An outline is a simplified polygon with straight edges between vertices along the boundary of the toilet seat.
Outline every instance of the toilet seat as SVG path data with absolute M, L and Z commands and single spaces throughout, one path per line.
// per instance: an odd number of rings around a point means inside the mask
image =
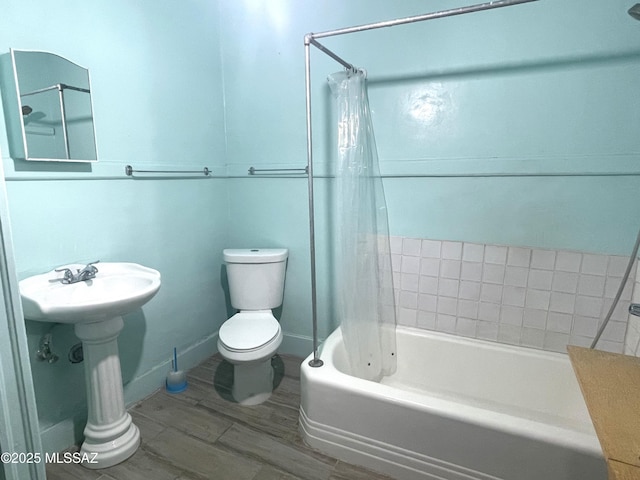
M 242 311 L 234 315 L 221 326 L 218 339 L 221 345 L 230 352 L 239 353 L 248 353 L 261 349 L 269 344 L 281 339 L 281 328 L 279 323 L 272 314 L 270 310 L 265 311 Z

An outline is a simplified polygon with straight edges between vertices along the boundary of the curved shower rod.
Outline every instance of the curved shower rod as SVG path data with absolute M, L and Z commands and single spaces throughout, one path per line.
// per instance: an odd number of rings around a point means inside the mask
M 313 358 L 308 364 L 313 367 L 319 367 L 324 364 L 318 355 L 316 274 L 315 239 L 314 210 L 312 137 L 311 114 L 310 45 L 314 46 L 349 70 L 355 72 L 359 70 L 317 41 L 316 39 L 365 31 L 374 29 L 390 27 L 488 10 L 538 1 L 539 0 L 497 0 L 484 3 L 408 17 L 349 27 L 317 33 L 309 33 L 304 36 L 305 58 L 305 77 L 307 144 L 307 160 L 308 182 L 309 208 L 310 255 L 313 350 Z

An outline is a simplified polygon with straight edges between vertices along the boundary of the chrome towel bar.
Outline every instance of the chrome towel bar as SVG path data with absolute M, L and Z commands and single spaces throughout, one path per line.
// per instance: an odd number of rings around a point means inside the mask
M 134 173 L 155 173 L 178 174 L 203 174 L 208 177 L 211 173 L 211 170 L 206 167 L 202 170 L 134 170 L 130 164 L 125 167 L 125 172 L 127 176 L 133 176 Z
M 257 169 L 254 167 L 250 167 L 248 170 L 249 175 L 253 175 L 257 172 L 268 172 L 272 173 L 283 172 L 298 172 L 308 174 L 308 166 L 303 168 L 277 168 L 261 169 Z

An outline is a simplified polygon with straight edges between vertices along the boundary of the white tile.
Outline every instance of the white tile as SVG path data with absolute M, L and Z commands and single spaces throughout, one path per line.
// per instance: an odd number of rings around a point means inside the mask
M 571 333 L 574 335 L 585 336 L 593 338 L 596 335 L 598 327 L 598 320 L 595 318 L 584 317 L 578 315 L 574 317 L 573 325 Z
M 404 291 L 400 291 L 398 306 L 404 308 L 417 309 L 417 304 L 418 294 L 414 292 Z
M 540 349 L 543 348 L 544 342 L 544 330 L 541 330 L 533 328 L 529 328 L 523 327 L 521 337 L 521 345 Z
M 573 314 L 575 306 L 575 295 L 565 293 L 557 292 L 551 292 L 550 305 L 550 310 L 556 312 Z
M 485 321 L 492 322 L 498 322 L 500 317 L 500 305 L 493 303 L 480 302 L 479 307 L 478 314 L 478 318 Z
M 444 278 L 456 279 L 460 279 L 460 275 L 461 263 L 459 260 L 454 260 L 442 259 L 440 266 L 440 276 Z
M 465 318 L 463 317 L 458 317 L 456 324 L 456 329 L 455 331 L 457 335 L 474 338 L 476 337 L 477 320 Z
M 421 246 L 422 242 L 421 239 L 414 238 L 410 238 L 404 237 L 402 245 L 402 254 L 409 256 L 420 256 Z
M 478 281 L 482 280 L 482 263 L 469 262 L 463 261 L 461 267 L 461 279 L 465 280 Z
M 577 289 L 579 275 L 577 273 L 573 273 L 561 271 L 555 271 L 553 275 L 552 290 L 556 292 L 571 293 L 576 293 Z
M 396 236 L 391 236 L 390 238 L 389 236 L 391 251 L 392 254 L 401 254 L 402 252 L 402 237 Z
M 607 271 L 608 276 L 618 277 L 622 277 L 625 272 L 629 262 L 629 256 L 610 256 Z
M 401 270 L 403 273 L 418 274 L 420 270 L 420 257 L 409 256 L 403 255 L 402 258 Z
M 516 307 L 507 305 L 503 305 L 501 309 L 500 318 L 500 323 L 512 325 L 522 326 L 523 322 L 524 313 L 524 309 L 520 307 Z
M 550 312 L 547 319 L 546 329 L 550 331 L 569 334 L 571 331 L 573 319 L 573 315 L 559 313 L 555 312 Z
M 626 329 L 626 322 L 610 321 L 604 331 L 601 338 L 606 341 L 621 342 L 625 342 Z
M 415 274 L 411 274 L 403 273 L 401 276 L 401 290 L 405 291 L 416 292 L 418 291 L 419 280 L 419 276 Z
M 481 244 L 465 243 L 464 242 L 463 247 L 462 261 L 477 262 L 482 263 L 484 259 L 484 245 Z
M 607 298 L 615 298 L 622 282 L 622 278 L 616 277 L 606 277 L 605 284 L 605 289 L 604 296 Z M 621 298 L 625 300 L 630 300 L 633 289 L 633 283 L 630 279 L 625 285 Z M 640 288 L 636 287 L 636 289 L 640 294 Z
M 405 307 L 400 307 L 397 320 L 398 324 L 405 326 L 415 327 L 417 324 L 417 311 L 413 309 L 403 308 Z
M 448 297 L 457 297 L 458 295 L 459 284 L 460 280 L 441 278 L 440 277 L 438 287 L 438 295 Z
M 541 290 L 551 290 L 553 277 L 553 272 L 544 270 L 536 270 L 532 269 L 529 273 L 528 280 L 528 287 L 531 288 Z
M 422 311 L 429 312 L 437 312 L 437 295 L 422 294 L 418 294 L 418 310 L 422 312 Z
M 474 282 L 462 280 L 459 286 L 459 298 L 463 299 L 472 300 L 480 300 L 480 294 L 481 284 L 478 282 Z
M 591 344 L 593 339 L 588 337 L 581 336 L 575 335 L 570 335 L 569 345 L 570 344 L 571 345 L 583 347 L 588 348 Z
M 515 247 L 508 247 L 507 265 L 512 266 L 530 268 L 531 249 L 527 248 Z
M 538 290 L 532 289 L 527 289 L 526 294 L 525 307 L 535 309 L 544 310 L 548 310 L 549 308 L 551 292 L 547 291 Z
M 608 263 L 609 257 L 605 255 L 583 254 L 582 264 L 581 268 L 581 272 L 587 274 L 605 276 L 607 272 Z
M 458 317 L 463 317 L 471 319 L 477 319 L 478 317 L 479 302 L 477 301 L 458 299 L 457 312 Z
M 588 317 L 602 318 L 602 310 L 604 302 L 602 298 L 577 295 L 575 302 L 575 308 L 574 312 L 576 315 L 580 315 Z
M 485 340 L 496 341 L 498 338 L 498 323 L 492 322 L 482 321 L 478 321 L 476 334 L 477 338 Z
M 488 264 L 484 264 L 483 271 L 483 276 L 482 280 L 484 283 L 503 284 L 504 280 L 505 267 L 502 265 Z
M 521 287 L 517 287 L 505 285 L 503 291 L 503 297 L 502 304 L 507 305 L 521 307 L 525 307 L 525 295 L 526 289 Z
M 506 265 L 507 253 L 507 247 L 503 246 L 485 245 L 485 264 L 493 264 Z
M 438 297 L 437 308 L 437 313 L 441 314 L 452 315 L 456 316 L 457 312 L 457 298 L 442 297 Z
M 503 287 L 502 285 L 482 283 L 481 285 L 480 300 L 487 302 L 494 303 L 501 303 L 502 299 L 502 295 Z
M 456 260 L 462 260 L 462 242 L 443 241 L 442 244 L 441 256 L 443 259 Z
M 638 347 L 640 344 L 640 334 L 635 328 L 627 330 L 629 331 L 626 333 L 625 342 L 625 346 L 624 353 L 628 355 L 633 355 L 637 356 L 638 351 Z
M 523 316 L 523 325 L 526 327 L 530 327 L 543 330 L 546 328 L 547 312 L 546 310 L 539 310 L 535 309 L 525 308 Z
M 552 250 L 543 250 L 536 249 L 532 250 L 531 263 L 531 269 L 554 270 L 556 256 L 556 252 Z
M 554 351 L 561 353 L 567 353 L 566 347 L 569 341 L 569 335 L 561 333 L 545 331 L 544 349 Z
M 435 330 L 436 326 L 436 314 L 433 312 L 418 311 L 417 316 L 417 327 L 431 330 Z
M 611 319 L 615 321 L 623 321 L 628 322 L 629 315 L 628 311 L 630 304 L 630 302 L 621 299 L 616 306 L 612 315 Z M 613 302 L 613 299 L 604 299 L 601 317 L 602 319 L 607 314 Z
M 436 295 L 438 291 L 438 278 L 429 276 L 420 276 L 419 283 L 419 293 L 423 293 Z
M 504 343 L 515 345 L 519 345 L 521 336 L 521 330 L 520 326 L 501 323 L 499 324 L 498 337 L 498 341 Z
M 441 332 L 450 333 L 455 333 L 456 320 L 455 316 L 448 315 L 439 313 L 436 317 L 436 330 Z
M 581 274 L 579 279 L 578 286 L 578 293 L 584 295 L 601 297 L 604 296 L 605 286 L 606 277 L 602 276 L 586 274 Z
M 511 266 L 507 266 L 505 270 L 505 276 L 504 281 L 505 285 L 508 285 L 520 287 L 526 287 L 529 272 L 529 268 Z
M 576 273 L 580 271 L 581 260 L 582 258 L 582 254 L 576 252 L 562 251 L 558 251 L 556 258 L 556 265 L 555 269 L 558 270 L 568 272 L 574 272 Z
M 402 256 L 398 254 L 392 254 L 391 256 L 392 266 L 392 270 L 395 272 L 401 272 Z
M 439 276 L 440 268 L 440 259 L 434 258 L 424 258 L 424 256 L 421 260 L 421 264 L 420 273 L 422 275 L 435 276 Z
M 436 240 L 430 240 L 424 239 L 426 240 L 422 240 L 421 253 L 422 257 L 437 258 L 441 258 L 441 242 Z
M 600 340 L 597 348 L 601 350 L 613 353 L 620 353 L 622 352 L 624 347 L 622 343 L 617 342 L 613 342 L 602 340 Z

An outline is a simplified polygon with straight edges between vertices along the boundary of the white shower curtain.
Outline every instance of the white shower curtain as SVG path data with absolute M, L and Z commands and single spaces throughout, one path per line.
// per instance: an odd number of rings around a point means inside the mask
M 336 171 L 336 207 L 334 228 L 336 307 L 349 360 L 352 374 L 363 379 L 378 381 L 382 376 L 392 374 L 396 368 L 395 309 L 387 212 L 367 94 L 365 73 L 340 72 L 330 76 L 328 80 L 337 104 L 338 128 L 338 151 Z

